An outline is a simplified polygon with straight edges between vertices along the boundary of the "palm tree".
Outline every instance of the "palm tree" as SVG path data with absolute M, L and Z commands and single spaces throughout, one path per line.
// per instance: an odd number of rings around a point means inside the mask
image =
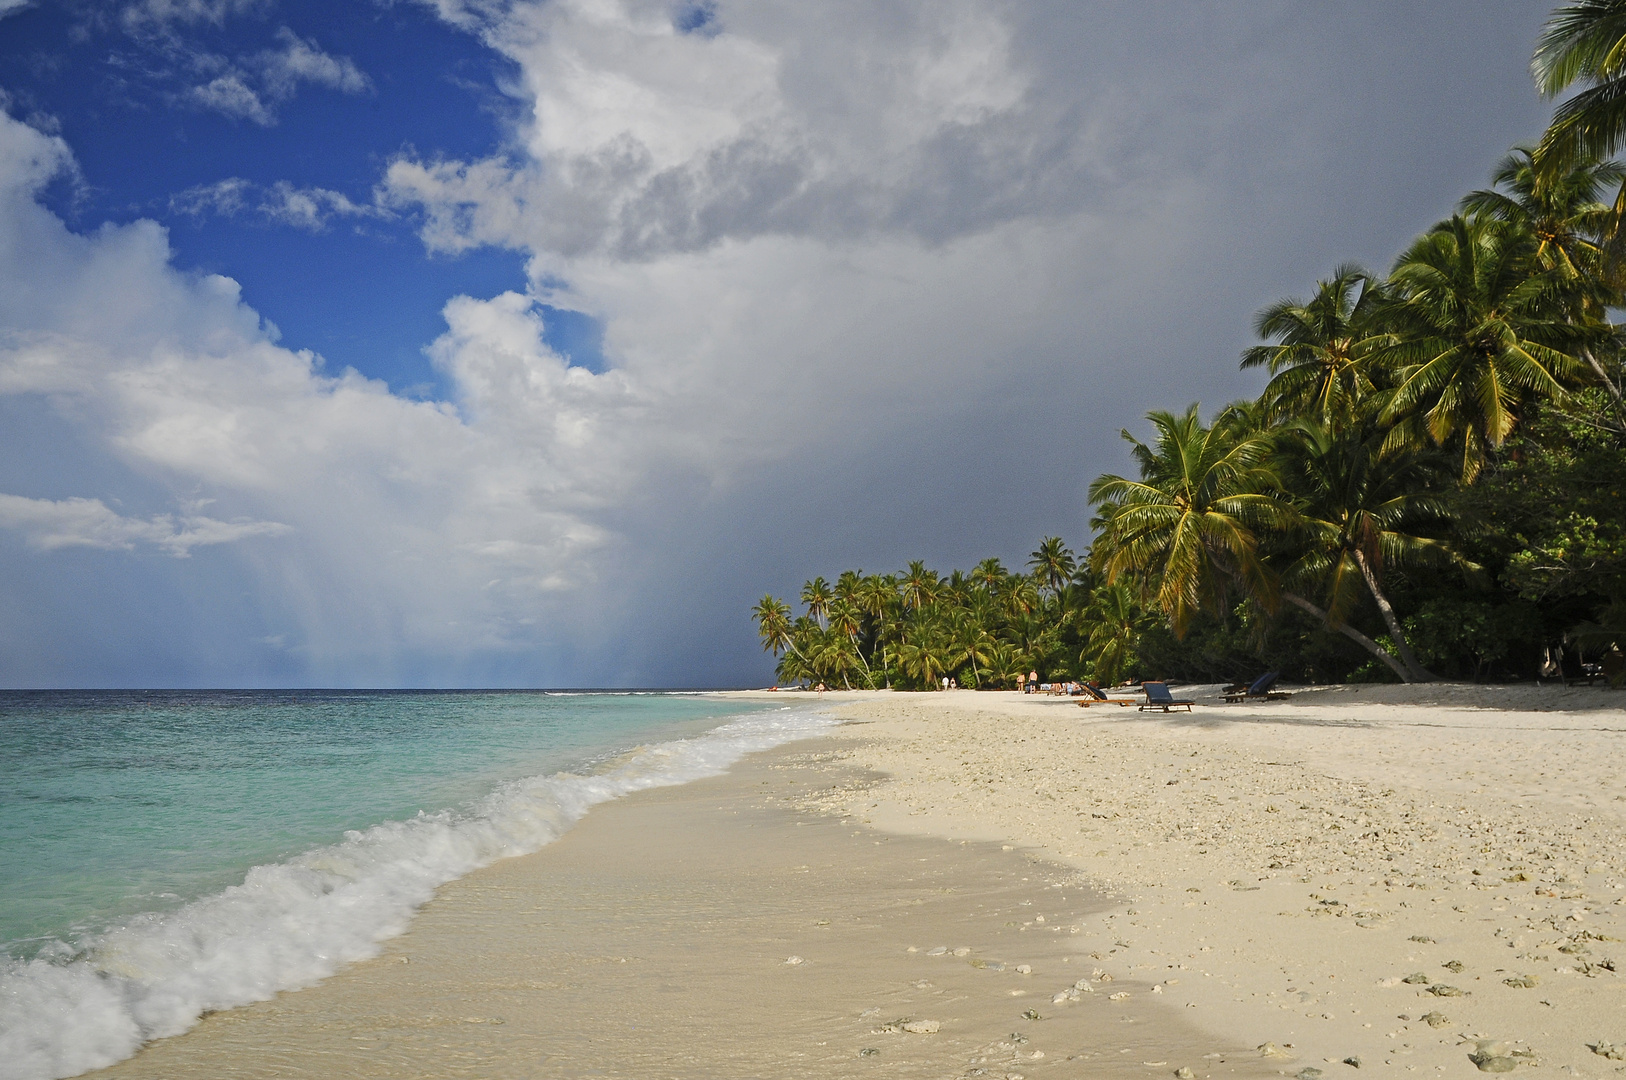
M 1101 586 L 1094 591 L 1082 615 L 1088 630 L 1087 639 L 1079 657 L 1080 663 L 1089 666 L 1094 678 L 1101 683 L 1112 685 L 1119 681 L 1135 657 L 1141 636 L 1150 629 L 1153 619 L 1136 600 L 1133 590 L 1121 583 Z
M 813 667 L 824 681 L 832 684 L 838 680 L 847 688 L 851 690 L 850 676 L 856 673 L 858 665 L 855 661 L 861 661 L 851 638 L 832 626 L 821 630 L 815 629 L 810 633 L 814 643 L 808 652 Z
M 951 668 L 969 663 L 972 669 L 973 685 L 980 685 L 982 677 L 982 668 L 990 662 L 995 641 L 984 625 L 973 613 L 963 613 L 951 623 L 948 656 Z
M 938 628 L 934 625 L 922 622 L 914 625 L 906 635 L 898 650 L 901 665 L 906 674 L 915 676 L 920 683 L 931 689 L 938 689 L 938 679 L 949 670 L 950 665 L 946 647 Z
M 870 667 L 858 646 L 858 639 L 863 630 L 864 614 L 860 607 L 856 604 L 838 596 L 829 609 L 829 629 L 845 637 L 853 655 L 864 669 L 866 681 L 870 680 Z
M 1008 575 L 1006 570 L 999 558 L 995 557 L 986 559 L 978 563 L 971 573 L 971 580 L 985 590 L 991 593 L 996 590 Z
M 787 604 L 769 594 L 764 596 L 753 609 L 753 617 L 757 623 L 764 651 L 771 651 L 776 657 L 788 649 L 794 650 L 791 621 L 791 609 Z
M 783 683 L 811 682 L 818 677 L 812 665 L 798 651 L 786 652 L 776 666 L 776 679 Z
M 835 599 L 856 605 L 863 580 L 863 570 L 846 570 L 839 575 L 838 580 L 834 587 L 834 595 Z
M 903 602 L 910 610 L 917 611 L 935 600 L 938 589 L 938 575 L 925 567 L 923 561 L 911 561 L 900 582 Z
M 1539 91 L 1546 97 L 1556 97 L 1577 83 L 1588 84 L 1588 88 L 1559 106 L 1534 155 L 1543 177 L 1559 175 L 1579 161 L 1604 159 L 1626 143 L 1626 0 L 1581 0 L 1556 9 L 1547 21 L 1533 56 L 1531 70 Z
M 1407 682 L 1433 681 L 1434 676 L 1417 660 L 1382 585 L 1385 569 L 1409 565 L 1439 565 L 1478 570 L 1443 541 L 1422 536 L 1413 531 L 1418 525 L 1443 525 L 1450 515 L 1445 502 L 1430 490 L 1437 486 L 1438 467 L 1385 441 L 1382 430 L 1362 437 L 1338 433 L 1321 425 L 1301 421 L 1283 432 L 1282 478 L 1294 496 L 1298 517 L 1291 541 L 1295 559 L 1282 575 L 1285 584 L 1306 586 L 1325 597 L 1325 610 L 1293 592 L 1283 591 L 1284 598 L 1318 617 L 1369 651 Z M 1394 655 L 1357 631 L 1347 621 L 1365 594 L 1374 601 L 1390 633 Z
M 1626 174 L 1616 161 L 1586 160 L 1541 182 L 1531 147 L 1519 146 L 1501 160 L 1492 176 L 1492 188 L 1472 192 L 1461 200 L 1460 209 L 1466 216 L 1491 218 L 1512 224 L 1535 240 L 1534 257 L 1539 269 L 1556 271 L 1562 280 L 1571 281 L 1599 273 L 1603 250 L 1598 238 L 1609 228 L 1610 207 L 1602 201 L 1604 188 L 1618 188 Z
M 1139 481 L 1105 474 L 1091 483 L 1088 498 L 1099 509 L 1092 563 L 1111 585 L 1127 574 L 1140 580 L 1179 638 L 1183 637 L 1192 617 L 1201 609 L 1223 610 L 1229 586 L 1239 585 L 1273 609 L 1276 585 L 1260 558 L 1255 527 L 1279 525 L 1291 517 L 1286 505 L 1272 496 L 1275 480 L 1266 464 L 1271 442 L 1262 436 L 1227 432 L 1222 425 L 1203 427 L 1194 404 L 1181 417 L 1162 410 L 1147 414 L 1158 433 L 1153 445 L 1143 444 L 1124 431 L 1140 470 Z
M 1390 279 L 1400 297 L 1392 312 L 1397 342 L 1381 350 L 1380 360 L 1396 369 L 1398 383 L 1381 415 L 1382 422 L 1396 424 L 1394 438 L 1452 445 L 1465 485 L 1477 476 L 1489 451 L 1500 446 L 1515 427 L 1524 400 L 1532 394 L 1560 398 L 1579 372 L 1579 361 L 1571 351 L 1599 335 L 1597 330 L 1574 326 L 1565 317 L 1559 280 L 1536 264 L 1533 243 L 1506 223 L 1483 217 L 1467 218 L 1458 215 L 1422 236 L 1398 259 Z
M 1006 608 L 1012 618 L 1029 615 L 1040 607 L 1040 598 L 1036 584 L 1031 577 L 1018 576 L 1007 579 L 1004 597 Z
M 1038 549 L 1031 553 L 1027 564 L 1035 579 L 1046 587 L 1054 596 L 1058 596 L 1076 569 L 1076 557 L 1059 537 L 1044 537 Z
M 1552 272 L 1562 285 L 1571 304 L 1570 318 L 1577 323 L 1597 325 L 1607 319 L 1607 308 L 1618 305 L 1621 285 L 1626 276 L 1618 206 L 1613 209 L 1601 201 L 1603 188 L 1621 188 L 1626 172 L 1617 162 L 1581 161 L 1568 171 L 1542 179 L 1537 170 L 1531 149 L 1520 147 L 1502 161 L 1493 177 L 1493 189 L 1473 192 L 1462 200 L 1463 213 L 1501 220 L 1526 233 L 1535 243 L 1534 259 L 1540 270 Z M 1577 353 L 1612 399 L 1621 424 L 1626 427 L 1626 396 L 1591 348 L 1582 346 Z
M 1002 641 L 996 641 L 990 646 L 988 662 L 990 677 L 1000 685 L 1010 684 L 1020 688 L 1025 679 L 1026 672 L 1030 670 L 1032 658 L 1025 655 L 1012 644 Z
M 821 575 L 811 581 L 804 583 L 800 598 L 809 616 L 818 621 L 822 627 L 834 594 L 828 583 Z
M 1254 346 L 1243 353 L 1241 368 L 1265 366 L 1273 376 L 1260 397 L 1269 419 L 1296 416 L 1314 417 L 1325 423 L 1347 420 L 1374 388 L 1367 363 L 1376 348 L 1390 342 L 1381 321 L 1382 295 L 1368 272 L 1352 263 L 1337 267 L 1331 279 L 1318 282 L 1315 295 L 1308 301 L 1282 299 L 1258 312 L 1254 330 L 1259 337 L 1275 340 L 1276 344 Z
M 898 595 L 896 583 L 890 575 L 872 575 L 862 579 L 858 591 L 858 606 L 873 621 L 874 639 L 868 664 L 873 672 L 877 659 L 889 688 L 890 682 L 887 642 L 890 635 L 887 616 L 898 603 Z

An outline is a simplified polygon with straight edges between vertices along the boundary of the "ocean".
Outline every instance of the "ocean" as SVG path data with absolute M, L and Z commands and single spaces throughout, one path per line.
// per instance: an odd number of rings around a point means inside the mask
M 681 693 L 304 691 L 0 692 L 0 1080 L 64 1078 L 129 1057 L 148 1039 L 181 1033 L 205 1012 L 238 1006 L 320 980 L 400 933 L 437 886 L 503 857 L 535 851 L 557 837 L 594 804 L 637 790 L 715 775 L 747 753 L 824 731 L 834 722 L 812 702 L 757 702 Z

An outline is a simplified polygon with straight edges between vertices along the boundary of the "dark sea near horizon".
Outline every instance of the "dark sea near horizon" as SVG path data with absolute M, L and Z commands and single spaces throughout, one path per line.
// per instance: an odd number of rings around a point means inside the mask
M 502 857 L 537 850 L 597 803 L 634 790 L 714 775 L 747 753 L 824 730 L 832 722 L 814 706 L 748 701 L 687 692 L 307 691 L 0 691 L 0 1080 L 67 1076 L 124 1058 L 150 1038 L 184 1031 L 205 1011 L 241 1005 L 323 977 L 401 931 L 438 885 Z

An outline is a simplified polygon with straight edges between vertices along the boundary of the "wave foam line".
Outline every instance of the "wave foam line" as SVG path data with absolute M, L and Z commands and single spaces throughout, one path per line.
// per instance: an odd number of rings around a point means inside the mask
M 790 710 L 739 718 L 701 736 L 648 747 L 605 775 L 533 777 L 503 786 L 465 815 L 444 811 L 347 833 L 344 840 L 282 862 L 250 868 L 242 883 L 168 913 L 142 915 L 75 950 L 63 943 L 55 955 L 9 961 L 0 972 L 0 1080 L 59 1080 L 124 1060 L 149 1040 L 186 1032 L 205 1012 L 237 1007 L 318 982 L 349 963 L 378 955 L 382 942 L 403 932 L 414 913 L 440 885 L 503 858 L 533 852 L 554 840 L 594 805 L 636 791 L 720 774 L 746 754 L 826 731 L 835 721 L 812 711 Z

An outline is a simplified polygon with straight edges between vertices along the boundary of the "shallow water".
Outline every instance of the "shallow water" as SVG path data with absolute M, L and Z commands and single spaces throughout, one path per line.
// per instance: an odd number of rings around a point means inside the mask
M 593 804 L 626 792 L 716 774 L 745 753 L 820 730 L 830 722 L 812 710 L 688 695 L 345 692 L 11 693 L 0 694 L 0 967 L 0 1077 L 63 1077 L 125 1057 L 147 1039 L 187 1029 L 205 1011 L 238 1005 L 323 978 L 400 931 L 438 885 L 504 856 L 535 850 L 555 838 Z

